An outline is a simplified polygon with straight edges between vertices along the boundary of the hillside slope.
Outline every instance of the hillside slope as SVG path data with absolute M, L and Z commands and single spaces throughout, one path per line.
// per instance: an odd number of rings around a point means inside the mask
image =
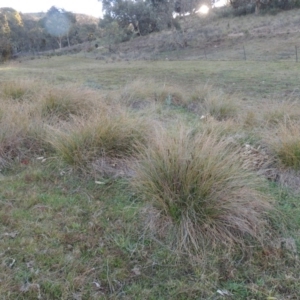
M 293 11 L 282 12 L 275 15 L 250 15 L 238 17 L 222 17 L 222 11 L 213 11 L 207 15 L 199 15 L 187 17 L 180 20 L 180 30 L 175 29 L 136 38 L 128 42 L 122 43 L 116 46 L 113 52 L 135 59 L 151 59 L 155 58 L 162 59 L 197 59 L 220 60 L 241 60 L 245 59 L 254 60 L 279 60 L 284 59 L 295 60 L 295 46 L 300 47 L 300 17 L 299 10 L 291 10 Z

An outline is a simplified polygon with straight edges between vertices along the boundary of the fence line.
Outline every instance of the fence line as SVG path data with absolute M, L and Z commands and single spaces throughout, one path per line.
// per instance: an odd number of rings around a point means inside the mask
M 296 45 L 292 48 L 286 50 L 282 50 L 278 53 L 266 53 L 265 55 L 261 53 L 257 55 L 255 52 L 251 52 L 247 51 L 247 48 L 244 44 L 242 47 L 230 49 L 223 49 L 220 47 L 209 52 L 205 49 L 200 50 L 198 56 L 195 56 L 195 59 L 201 60 L 203 59 L 211 61 L 216 61 L 220 60 L 225 61 L 242 61 L 240 60 L 249 61 L 289 61 L 298 62 L 298 46 Z
M 62 51 L 31 53 L 24 56 L 21 56 L 17 59 L 32 59 L 42 57 L 48 57 L 59 55 L 79 55 L 84 54 L 84 57 L 92 59 L 106 60 L 110 58 L 117 61 L 128 60 L 160 60 L 164 59 L 169 60 L 186 60 L 184 59 L 191 60 L 222 61 L 283 61 L 298 62 L 298 45 L 284 49 L 283 48 L 277 53 L 267 53 L 267 51 L 258 53 L 254 51 L 247 51 L 247 46 L 243 45 L 238 47 L 234 47 L 230 49 L 228 47 L 224 48 L 219 46 L 215 48 L 211 49 L 194 47 L 188 49 L 193 51 L 193 55 L 186 57 L 185 53 L 186 49 L 171 49 L 167 52 L 160 52 L 156 53 L 143 51 L 136 51 L 134 50 L 128 53 L 116 51 L 115 53 L 98 53 L 94 51 L 88 52 L 87 51 L 79 53 L 70 53 Z

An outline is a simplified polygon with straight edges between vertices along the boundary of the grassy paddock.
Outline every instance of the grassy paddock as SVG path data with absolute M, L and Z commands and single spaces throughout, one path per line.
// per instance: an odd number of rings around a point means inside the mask
M 179 61 L 137 61 L 133 63 L 124 62 L 112 63 L 107 63 L 79 56 L 77 57 L 55 57 L 50 60 L 43 59 L 31 61 L 26 61 L 17 65 L 7 65 L 1 67 L 1 77 L 5 77 L 8 80 L 14 80 L 14 78 L 25 78 L 30 72 L 32 78 L 37 78 L 45 80 L 45 84 L 52 83 L 59 85 L 64 85 L 69 82 L 73 82 L 88 87 L 94 88 L 100 92 L 115 89 L 126 85 L 134 80 L 142 78 L 157 82 L 178 85 L 180 81 L 180 89 L 185 88 L 193 90 L 198 86 L 209 84 L 222 89 L 229 93 L 236 92 L 244 94 L 242 98 L 258 98 L 280 95 L 285 92 L 291 94 L 298 89 L 299 75 L 297 65 L 293 62 L 280 61 L 272 62 L 238 61 Z
M 300 286 L 298 278 L 300 269 L 298 258 L 300 215 L 299 196 L 290 185 L 281 186 L 280 180 L 267 181 L 269 168 L 280 178 L 282 170 L 294 177 L 291 181 L 298 182 L 297 171 L 290 172 L 292 168 L 299 169 L 297 141 L 298 96 L 295 89 L 298 85 L 298 67 L 288 62 L 250 62 L 198 61 L 124 62 L 106 63 L 82 57 L 60 57 L 0 65 L 0 256 L 2 268 L 0 272 L 0 294 L 3 299 L 146 299 L 222 299 L 217 290 L 226 290 L 233 299 L 298 299 Z M 98 172 L 89 167 L 97 162 Z M 127 171 L 122 173 L 125 160 Z M 247 167 L 251 159 L 251 171 Z

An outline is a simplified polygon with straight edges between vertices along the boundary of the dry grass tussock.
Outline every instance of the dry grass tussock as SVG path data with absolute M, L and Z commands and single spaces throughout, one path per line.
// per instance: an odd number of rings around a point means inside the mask
M 117 101 L 119 101 L 124 104 L 133 108 L 142 108 L 152 103 L 171 105 L 180 106 L 186 106 L 188 102 L 188 98 L 186 96 L 186 91 L 176 85 L 164 82 L 158 82 L 154 80 L 145 78 L 146 79 L 137 79 L 126 85 L 121 91 L 116 94 Z
M 91 114 L 97 107 L 102 105 L 101 97 L 92 92 L 88 90 L 78 88 L 73 86 L 59 87 L 54 87 L 48 86 L 42 92 L 37 100 L 37 104 L 36 108 L 43 118 L 47 120 L 58 121 L 58 120 L 67 121 L 73 116 L 86 116 Z
M 206 115 L 202 115 L 200 118 L 201 123 L 199 123 L 199 130 L 200 130 L 206 134 L 212 134 L 216 136 L 217 137 L 222 137 L 227 136 L 228 138 L 231 137 L 231 140 L 234 142 L 244 137 L 244 134 L 242 130 L 243 128 L 235 120 L 231 119 L 220 121 L 217 120 L 212 116 L 208 114 Z
M 95 109 L 103 104 L 103 97 L 94 91 L 69 84 L 59 87 L 48 84 L 40 80 L 16 80 L 12 81 L 3 82 L 0 87 L 0 97 L 1 101 L 17 100 L 16 103 L 21 102 L 30 102 L 34 104 L 33 114 L 38 115 L 46 121 L 49 122 L 51 119 L 55 121 L 63 120 L 65 121 L 69 120 L 72 116 L 79 116 L 90 115 Z
M 44 139 L 44 132 L 43 125 L 40 119 L 32 116 L 31 104 L 25 103 L 14 104 L 2 102 L 0 124 L 0 157 L 2 166 L 8 165 L 11 162 L 16 159 L 20 160 L 31 155 L 33 153 L 41 153 L 45 150 Z
M 25 80 L 19 80 L 5 81 L 1 82 L 0 89 L 0 99 L 3 100 L 10 100 L 19 101 L 30 100 L 34 95 L 40 87 L 40 83 L 36 80 L 33 80 L 27 79 Z
M 260 113 L 259 111 L 258 113 L 256 109 L 251 110 L 251 109 L 246 111 L 241 115 L 239 116 L 239 120 L 240 124 L 242 124 L 245 129 L 251 129 L 251 130 L 255 128 L 262 127 L 263 125 L 263 123 L 260 117 Z
M 285 167 L 289 167 L 296 170 L 300 170 L 300 126 L 299 122 L 290 121 L 280 125 L 273 134 L 269 134 L 265 137 L 270 146 L 273 150 L 281 163 Z
M 210 116 L 219 121 L 226 120 L 232 118 L 236 118 L 240 109 L 240 103 L 239 99 L 236 95 L 232 95 L 226 94 L 221 90 L 216 88 L 208 83 L 202 85 L 198 85 L 194 90 L 190 91 L 189 98 L 189 104 L 188 108 L 193 111 L 201 115 Z
M 277 159 L 267 145 L 261 141 L 262 129 L 262 125 L 256 125 L 259 127 L 256 133 L 249 130 L 249 126 L 252 130 L 253 123 L 245 125 L 243 117 L 239 117 L 238 120 L 229 119 L 224 121 L 217 121 L 212 116 L 206 115 L 208 116 L 202 116 L 201 121 L 201 125 L 198 130 L 204 134 L 213 135 L 219 139 L 225 139 L 238 153 L 242 162 L 242 168 L 253 172 L 270 180 L 276 180 L 278 174 L 277 163 Z M 256 141 L 253 145 L 248 143 L 252 138 Z
M 191 99 L 191 101 L 200 102 L 200 103 L 204 102 L 207 97 L 215 90 L 215 87 L 208 82 L 203 85 L 200 84 L 196 86 L 190 95 Z
M 212 91 L 206 96 L 201 104 L 202 109 L 205 113 L 210 115 L 214 117 L 215 119 L 220 120 L 224 120 L 237 117 L 239 108 L 239 104 L 236 98 L 231 95 L 227 95 L 220 91 Z
M 146 142 L 151 127 L 145 119 L 128 113 L 124 107 L 119 106 L 115 103 L 105 103 L 104 97 L 93 91 L 72 86 L 57 87 L 49 85 L 43 85 L 38 81 L 34 87 L 34 81 L 14 81 L 1 86 L 0 133 L 0 145 L 1 165 L 7 165 L 15 159 L 29 158 L 36 154 L 44 155 L 45 152 L 54 151 L 67 163 L 77 167 L 85 166 L 90 162 L 98 162 L 102 159 L 101 167 L 104 159 L 109 162 L 109 158 L 122 159 L 122 163 L 127 169 L 123 159 L 134 154 L 136 142 Z M 98 170 L 100 165 L 96 163 Z M 20 101 L 10 101 L 16 99 Z
M 264 123 L 266 127 L 273 127 L 289 121 L 291 121 L 299 119 L 300 115 L 300 108 L 299 99 L 286 99 L 288 100 L 280 101 L 276 100 L 271 103 L 267 103 L 266 105 L 262 107 L 262 113 L 263 117 L 262 118 Z
M 136 143 L 146 143 L 150 130 L 149 124 L 144 119 L 134 116 L 123 110 L 115 109 L 107 114 L 107 110 L 94 113 L 88 120 L 80 118 L 75 118 L 72 123 L 68 123 L 61 128 L 49 127 L 47 140 L 52 146 L 56 153 L 67 163 L 75 167 L 81 167 L 86 166 L 88 162 L 93 162 L 100 158 L 106 157 L 113 158 L 124 158 L 132 155 L 136 152 L 135 147 Z
M 266 195 L 260 192 L 263 181 L 252 173 L 242 168 L 238 153 L 225 138 L 221 139 L 213 134 L 205 133 L 200 134 L 181 126 L 176 132 L 170 133 L 163 130 L 157 132 L 152 144 L 149 148 L 141 146 L 140 151 L 140 159 L 135 169 L 136 175 L 131 183 L 135 189 L 151 207 L 147 209 L 147 227 L 157 236 L 167 238 L 171 236 L 170 243 L 179 250 L 190 252 L 198 251 L 205 243 L 233 243 L 244 244 L 245 240 L 250 237 L 262 243 L 266 226 L 265 213 L 272 207 Z

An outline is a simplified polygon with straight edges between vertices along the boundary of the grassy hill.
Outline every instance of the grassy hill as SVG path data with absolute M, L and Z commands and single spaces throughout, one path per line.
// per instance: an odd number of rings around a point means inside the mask
M 198 19 L 186 19 L 181 26 L 188 43 L 183 48 L 169 49 L 164 42 L 175 32 L 165 32 L 135 39 L 119 46 L 114 54 L 104 48 L 47 58 L 8 62 L 0 66 L 0 255 L 2 268 L 0 272 L 0 293 L 3 299 L 273 299 L 299 299 L 300 193 L 300 132 L 299 69 L 293 58 L 254 60 L 232 59 L 204 58 L 198 52 L 207 49 L 206 55 L 212 55 L 217 38 L 216 31 L 230 21 L 230 25 L 218 39 L 220 52 L 229 56 L 231 50 L 245 45 L 245 49 L 259 49 L 255 53 L 277 53 L 284 35 L 275 34 L 276 20 L 285 20 L 290 27 L 298 18 L 294 11 L 274 16 L 265 16 L 264 21 L 274 33 L 262 38 L 257 33 L 263 22 L 263 16 L 228 19 L 205 18 L 199 20 L 201 26 L 192 26 Z M 297 40 L 297 32 L 286 36 L 292 46 Z M 202 37 L 205 27 L 212 36 Z M 243 36 L 229 36 L 245 32 Z
M 115 54 L 120 54 L 132 59 L 151 59 L 156 58 L 161 59 L 165 58 L 179 60 L 185 59 L 216 60 L 245 60 L 244 49 L 245 49 L 247 60 L 291 60 L 295 61 L 295 46 L 300 47 L 299 40 L 300 33 L 299 28 L 300 17 L 298 9 L 285 12 L 281 12 L 275 15 L 251 15 L 235 17 L 226 9 L 219 10 L 214 10 L 207 15 L 198 15 L 187 17 L 179 21 L 179 28 L 136 38 L 126 43 L 122 43 L 114 47 Z

